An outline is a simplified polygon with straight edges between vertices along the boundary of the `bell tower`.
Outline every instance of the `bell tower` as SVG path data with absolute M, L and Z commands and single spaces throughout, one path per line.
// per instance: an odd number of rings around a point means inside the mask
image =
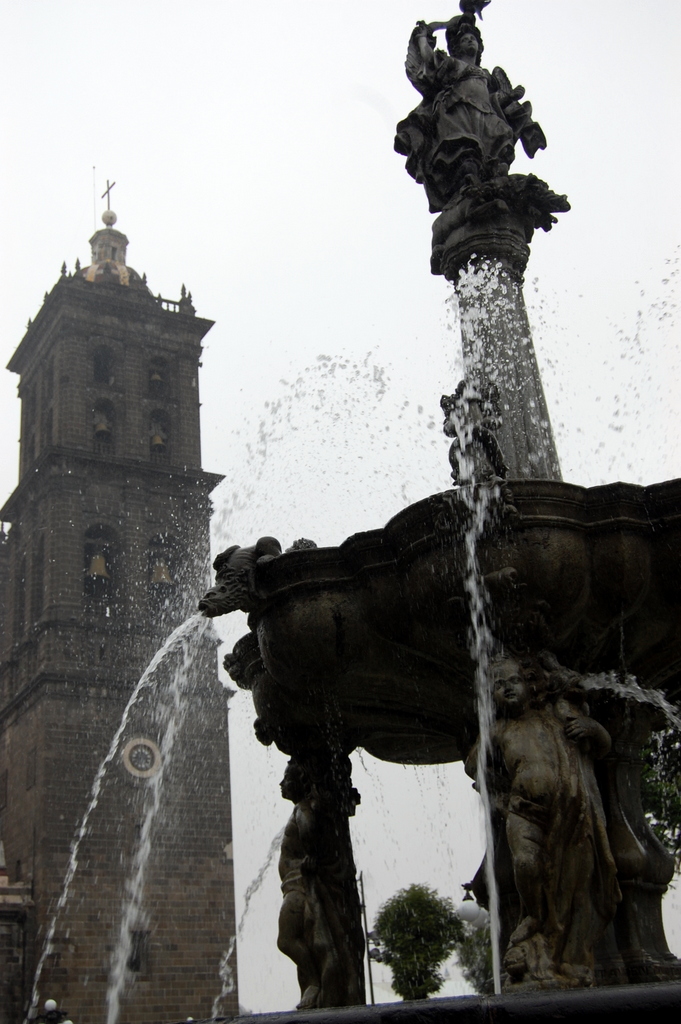
M 9 363 L 22 401 L 19 484 L 0 513 L 9 528 L 0 541 L 1 596 L 4 607 L 0 670 L 0 839 L 4 843 L 9 883 L 29 885 L 33 915 L 25 926 L 24 1009 L 69 858 L 73 836 L 87 805 L 94 776 L 107 751 L 133 687 L 164 638 L 192 612 L 208 578 L 210 493 L 222 477 L 201 470 L 198 376 L 202 340 L 213 323 L 198 316 L 185 286 L 177 302 L 153 295 L 142 277 L 127 264 L 128 238 L 115 228 L 116 214 L 108 209 L 91 240 L 91 265 L 68 274 L 66 264 Z M 226 692 L 217 679 L 215 642 L 203 640 L 192 657 L 191 698 L 178 714 L 172 764 L 162 763 L 164 719 L 152 695 L 140 702 L 107 773 L 83 843 L 72 889 L 41 972 L 40 999 L 55 998 L 74 1020 L 105 1019 L 107 991 L 130 873 L 143 837 L 150 790 L 164 776 L 139 915 L 131 921 L 121 1022 L 208 1017 L 222 987 L 221 1014 L 237 1013 L 236 988 L 223 980 L 237 974 L 233 955 L 219 977 L 221 958 L 235 936 Z

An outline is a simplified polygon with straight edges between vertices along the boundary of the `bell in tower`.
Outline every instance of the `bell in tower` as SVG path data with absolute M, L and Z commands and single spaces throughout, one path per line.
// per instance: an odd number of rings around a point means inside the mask
M 100 552 L 92 555 L 88 571 L 88 575 L 93 578 L 110 579 L 110 575 L 107 569 L 106 558 L 104 554 Z
M 93 415 L 93 430 L 94 440 L 99 443 L 110 444 L 113 438 L 113 419 L 109 412 L 99 404 L 94 410 Z
M 151 421 L 149 432 L 150 440 L 150 450 L 153 455 L 164 455 L 167 451 L 168 433 L 160 418 L 154 417 Z
M 152 571 L 150 583 L 153 585 L 169 586 L 174 586 L 174 582 L 170 574 L 169 568 L 164 558 L 158 557 L 155 562 Z

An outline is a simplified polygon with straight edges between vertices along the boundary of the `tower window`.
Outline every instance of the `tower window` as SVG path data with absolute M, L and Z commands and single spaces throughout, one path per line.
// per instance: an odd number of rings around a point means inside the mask
M 108 348 L 103 347 L 97 349 L 93 355 L 93 379 L 95 383 L 109 385 L 113 384 L 114 379 L 113 372 L 113 356 L 111 352 Z
M 174 542 L 166 533 L 152 538 L 149 543 L 148 556 L 148 588 L 150 608 L 156 616 L 165 610 L 174 609 L 177 596 L 177 586 L 175 548 Z
M 94 450 L 100 454 L 109 454 L 113 452 L 114 448 L 115 411 L 111 402 L 104 400 L 99 400 L 94 407 L 92 417 L 92 425 Z
M 170 443 L 170 420 L 166 412 L 162 410 L 157 410 L 150 415 L 149 436 L 150 454 L 152 461 L 163 462 L 167 461 L 169 457 Z
M 113 531 L 102 525 L 88 528 L 85 536 L 84 553 L 84 596 L 87 610 L 96 616 L 109 617 L 115 614 L 116 608 L 117 547 Z
M 169 380 L 168 367 L 166 361 L 162 359 L 155 359 L 150 362 L 149 369 L 148 386 L 149 394 L 153 396 L 163 396 L 167 394 L 169 389 Z

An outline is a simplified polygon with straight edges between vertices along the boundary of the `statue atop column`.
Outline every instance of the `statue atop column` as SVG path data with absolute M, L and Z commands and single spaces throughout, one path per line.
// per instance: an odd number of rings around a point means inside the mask
M 522 290 L 523 275 L 529 256 L 529 244 L 537 227 L 548 231 L 556 221 L 554 213 L 570 210 L 566 197 L 557 195 L 535 175 L 509 174 L 518 141 L 530 158 L 546 146 L 546 139 L 521 86 L 513 87 L 505 72 L 496 66 L 491 73 L 480 66 L 484 43 L 476 19 L 491 0 L 459 0 L 462 13 L 446 22 L 418 22 L 410 37 L 406 65 L 407 76 L 422 97 L 421 103 L 398 125 L 394 149 L 407 157 L 406 169 L 425 189 L 431 212 L 440 214 L 433 223 L 431 270 L 454 284 L 459 302 L 465 377 L 458 390 L 465 436 L 477 430 L 469 396 L 494 391 L 498 398 L 495 430 L 486 429 L 487 455 L 493 450 L 496 477 L 560 479 L 560 467 L 534 350 Z M 437 48 L 436 32 L 445 32 L 447 52 Z M 458 437 L 460 452 L 469 447 L 470 436 Z M 457 404 L 457 393 L 447 404 Z
M 418 22 L 410 38 L 406 62 L 406 75 L 422 97 L 421 103 L 398 125 L 394 149 L 407 157 L 406 170 L 425 188 L 431 213 L 441 213 L 434 226 L 432 270 L 450 278 L 476 248 L 465 245 L 465 234 L 479 234 L 480 225 L 492 221 L 508 231 L 510 217 L 519 236 L 514 256 L 520 260 L 535 228 L 550 229 L 555 220 L 553 213 L 570 209 L 566 199 L 551 192 L 546 184 L 532 175 L 508 175 L 519 140 L 530 159 L 547 144 L 544 132 L 532 116 L 531 104 L 523 99 L 525 91 L 522 86 L 513 87 L 504 71 L 496 66 L 491 73 L 480 66 L 484 43 L 475 19 L 487 3 L 461 0 L 462 14 L 444 22 Z M 456 253 L 455 267 L 448 267 L 446 258 L 451 233 L 458 232 L 456 249 L 464 242 L 462 253 Z M 437 48 L 436 32 L 444 28 L 447 52 Z

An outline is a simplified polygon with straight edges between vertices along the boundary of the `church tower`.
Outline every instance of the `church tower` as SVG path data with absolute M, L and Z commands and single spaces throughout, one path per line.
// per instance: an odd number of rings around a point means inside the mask
M 8 365 L 17 374 L 22 405 L 19 484 L 0 513 L 9 528 L 0 545 L 3 611 L 0 674 L 0 836 L 6 856 L 8 884 L 25 886 L 24 948 L 20 985 L 24 1011 L 70 859 L 74 836 L 91 797 L 91 789 L 137 680 L 168 634 L 193 611 L 208 579 L 210 493 L 221 478 L 201 470 L 198 377 L 202 340 L 213 323 L 198 316 L 184 285 L 179 302 L 155 296 L 125 258 L 129 239 L 115 227 L 116 215 L 109 209 L 91 240 L 91 265 L 62 271 Z M 120 1024 L 207 1017 L 213 1009 L 226 1016 L 237 1012 L 226 690 L 218 682 L 215 643 L 206 635 L 155 675 L 133 710 L 105 774 L 81 844 L 68 899 L 56 918 L 53 939 L 40 971 L 39 999 L 54 998 L 76 1022 L 106 1019 L 107 993 L 123 956 Z

